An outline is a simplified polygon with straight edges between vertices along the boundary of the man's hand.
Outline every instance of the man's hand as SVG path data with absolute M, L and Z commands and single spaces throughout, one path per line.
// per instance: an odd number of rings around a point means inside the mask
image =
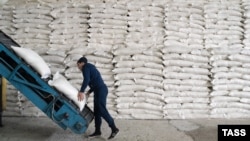
M 85 96 L 86 95 L 82 92 L 78 92 L 78 101 L 83 101 Z

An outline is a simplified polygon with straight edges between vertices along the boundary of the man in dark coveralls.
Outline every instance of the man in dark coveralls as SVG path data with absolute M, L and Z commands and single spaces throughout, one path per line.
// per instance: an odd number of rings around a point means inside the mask
M 81 57 L 77 62 L 78 69 L 79 68 L 82 72 L 82 74 L 84 79 L 80 90 L 78 94 L 78 100 L 81 101 L 91 93 L 94 92 L 94 106 L 95 126 L 95 132 L 88 137 L 92 137 L 99 136 L 101 135 L 101 127 L 102 121 L 101 116 L 106 121 L 111 129 L 111 134 L 108 139 L 110 139 L 114 138 L 119 131 L 119 130 L 116 126 L 114 120 L 111 116 L 106 108 L 106 101 L 108 93 L 108 89 L 103 80 L 100 73 L 94 65 L 89 63 L 88 62 L 87 58 L 83 57 Z M 85 90 L 88 85 L 91 88 L 86 93 Z

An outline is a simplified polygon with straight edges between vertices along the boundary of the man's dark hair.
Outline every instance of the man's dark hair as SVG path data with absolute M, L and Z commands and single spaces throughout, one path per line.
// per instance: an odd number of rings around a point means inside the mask
M 76 62 L 79 63 L 85 62 L 84 63 L 86 64 L 88 61 L 86 57 L 82 57 Z

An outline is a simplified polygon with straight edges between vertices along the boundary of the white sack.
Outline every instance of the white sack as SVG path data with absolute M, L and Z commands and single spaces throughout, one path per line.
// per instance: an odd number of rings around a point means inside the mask
M 39 57 L 39 54 L 30 49 L 26 48 L 16 47 L 12 46 L 12 48 L 15 52 L 19 56 L 25 60 L 25 62 L 32 66 L 41 76 L 41 78 L 46 78 L 50 76 L 51 75 L 51 71 L 47 64 L 46 63 L 40 55 Z
M 7 1 L 8 3 L 8 0 L 0 0 L 0 5 L 4 5 Z
M 77 98 L 78 92 L 78 90 L 67 81 L 67 79 L 59 73 L 58 72 L 53 76 L 53 80 L 48 81 L 49 85 L 54 86 L 57 90 L 66 95 L 69 99 L 73 100 L 73 101 L 80 109 L 80 111 L 82 111 L 85 105 L 86 101 L 86 97 L 85 96 L 83 101 L 78 101 L 78 96 Z

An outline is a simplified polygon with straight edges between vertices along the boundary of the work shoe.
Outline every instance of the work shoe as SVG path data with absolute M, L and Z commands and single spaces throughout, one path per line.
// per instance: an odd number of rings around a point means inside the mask
M 101 132 L 94 132 L 94 133 L 88 136 L 89 137 L 96 137 L 101 136 Z
M 111 134 L 108 139 L 112 139 L 113 138 L 118 134 L 119 130 L 117 127 L 116 129 L 112 130 Z

